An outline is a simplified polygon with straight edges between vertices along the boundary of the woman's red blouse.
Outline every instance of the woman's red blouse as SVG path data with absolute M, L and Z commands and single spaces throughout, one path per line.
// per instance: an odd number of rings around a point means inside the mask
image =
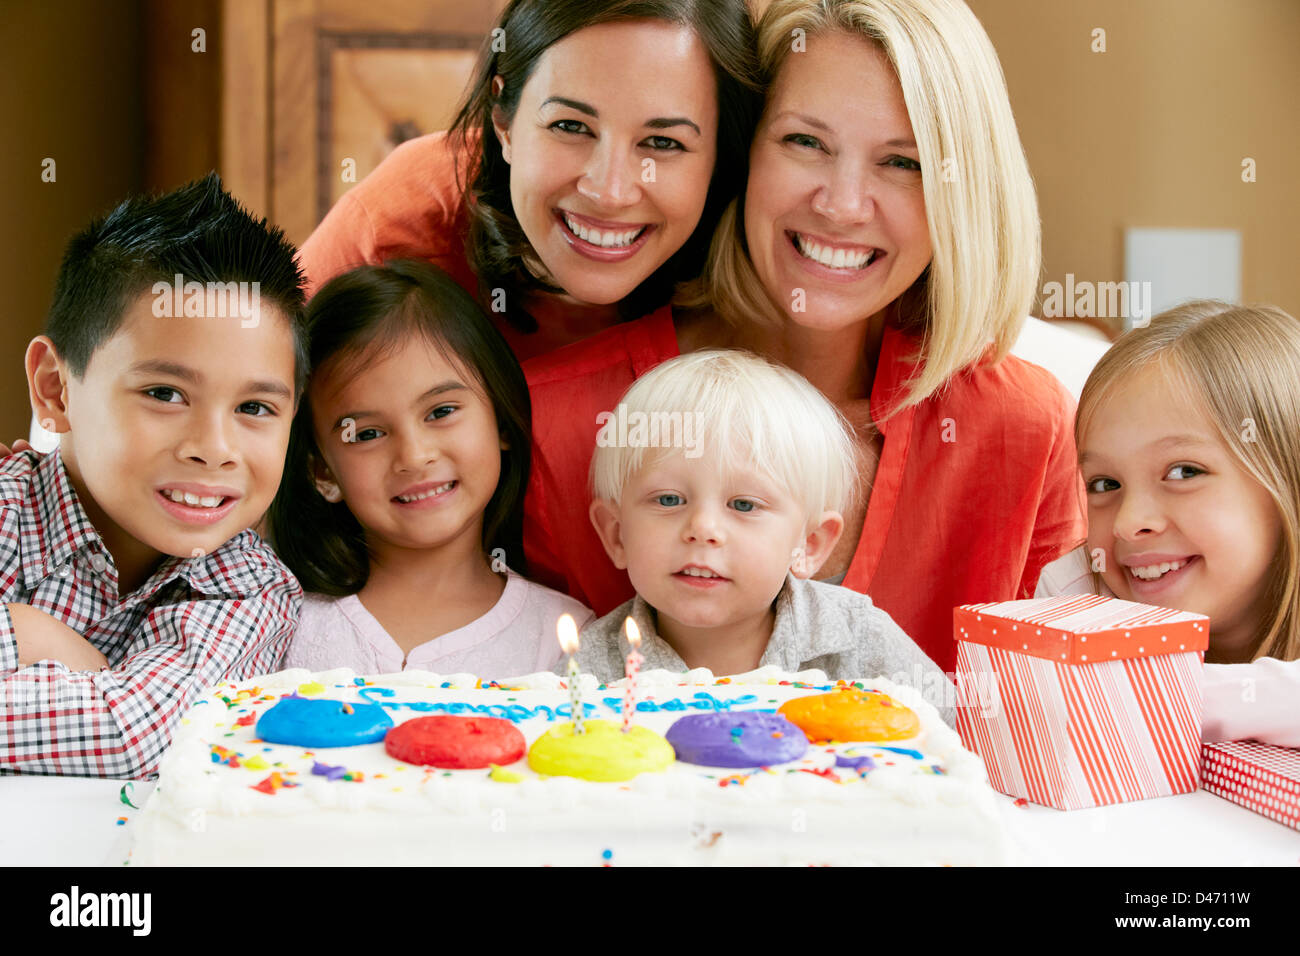
M 945 671 L 953 671 L 957 651 L 951 634 L 954 605 L 1032 597 L 1041 569 L 1080 543 L 1086 532 L 1084 496 L 1073 437 L 1074 401 L 1051 372 L 1015 357 L 954 376 L 940 393 L 881 422 L 880 415 L 903 396 L 918 340 L 896 329 L 885 329 L 870 404 L 884 442 L 859 543 L 842 584 L 871 596 Z M 634 595 L 626 574 L 609 561 L 589 520 L 589 471 L 601 411 L 612 411 L 633 380 L 679 351 L 671 315 L 666 308 L 646 318 L 609 329 L 594 337 L 524 363 L 533 403 L 533 468 L 525 505 L 525 551 L 530 576 L 575 597 L 603 615 Z

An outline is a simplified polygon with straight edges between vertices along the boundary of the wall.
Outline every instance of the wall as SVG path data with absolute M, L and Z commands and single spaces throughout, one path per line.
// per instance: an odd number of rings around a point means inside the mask
M 1296 102 L 1300 87 L 1300 1 L 1285 0 L 1090 0 L 1086 3 L 1027 0 L 967 0 L 987 30 L 1001 58 L 1019 128 L 1037 184 L 1044 230 L 1044 282 L 1066 278 L 1108 281 L 1123 279 L 1123 229 L 1128 226 L 1236 228 L 1242 230 L 1242 300 L 1272 302 L 1300 317 L 1300 269 L 1295 268 L 1300 201 L 1300 130 Z M 1257 182 L 1242 182 L 1242 158 L 1255 158 Z M 1106 53 L 1091 53 L 1092 30 L 1106 30 Z
M 1300 0 L 969 0 L 999 52 L 1038 190 L 1044 227 L 1044 282 L 1075 278 L 1108 282 L 1123 278 L 1123 229 L 1127 226 L 1233 227 L 1243 232 L 1243 298 L 1276 303 L 1300 315 L 1300 270 L 1294 264 L 1300 205 L 1300 124 L 1296 120 L 1300 74 Z M 0 23 L 0 56 L 7 95 L 0 103 L 0 247 L 6 251 L 0 266 L 8 313 L 0 324 L 0 442 L 26 434 L 29 414 L 21 362 L 26 343 L 42 327 L 63 245 L 72 232 L 134 190 L 173 187 L 215 165 L 219 138 L 219 0 L 6 0 Z M 189 53 L 189 29 L 209 23 L 207 59 Z M 48 156 L 57 161 L 57 183 L 41 183 L 41 161 Z M 1241 182 L 1241 160 L 1248 155 L 1257 161 L 1257 182 Z M 1107 52 L 1092 53 L 1092 29 L 1106 29 Z
M 0 284 L 7 311 L 0 325 L 0 443 L 27 436 L 30 412 L 22 361 L 27 342 L 42 329 L 59 263 L 68 238 L 88 220 L 142 186 L 145 154 L 140 4 L 131 0 L 105 3 L 95 0 L 7 1 L 0 22 L 0 54 L 6 95 L 0 99 L 0 129 L 5 147 L 0 152 Z M 42 160 L 55 159 L 56 182 L 41 182 Z

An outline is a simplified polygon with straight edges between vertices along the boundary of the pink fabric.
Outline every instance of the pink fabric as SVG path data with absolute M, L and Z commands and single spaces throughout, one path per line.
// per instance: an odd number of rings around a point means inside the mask
M 316 671 L 346 666 L 359 674 L 394 673 L 408 668 L 442 673 L 471 673 L 484 678 L 495 679 L 551 670 L 562 656 L 554 627 L 560 614 L 572 613 L 580 630 L 593 616 L 589 608 L 570 598 L 508 571 L 506 586 L 497 604 L 482 617 L 460 629 L 436 637 L 412 649 L 405 659 L 401 648 L 356 595 L 338 598 L 317 594 L 305 595 L 299 627 L 283 663 L 285 667 L 301 667 Z
M 1044 567 L 1040 575 L 1034 596 L 1039 598 L 1066 595 L 1098 594 L 1105 597 L 1115 596 L 1100 578 L 1094 578 L 1088 558 L 1086 546 L 1082 545 Z
M 1283 661 L 1272 658 L 1261 658 L 1246 664 L 1205 664 L 1202 684 L 1203 706 L 1203 741 L 1210 742 L 1233 740 L 1254 740 L 1283 747 L 1300 748 L 1300 661 Z

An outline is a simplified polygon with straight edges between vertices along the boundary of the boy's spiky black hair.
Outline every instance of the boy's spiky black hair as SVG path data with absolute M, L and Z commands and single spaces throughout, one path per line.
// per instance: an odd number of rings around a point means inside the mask
M 260 299 L 279 308 L 290 322 L 294 339 L 296 395 L 301 395 L 308 370 L 302 275 L 295 261 L 296 250 L 280 229 L 254 217 L 226 191 L 215 172 L 166 194 L 128 199 L 70 239 L 58 274 L 45 331 L 75 376 L 82 377 L 95 351 L 115 334 L 131 301 L 162 280 L 170 284 L 178 273 L 187 282 L 258 282 Z

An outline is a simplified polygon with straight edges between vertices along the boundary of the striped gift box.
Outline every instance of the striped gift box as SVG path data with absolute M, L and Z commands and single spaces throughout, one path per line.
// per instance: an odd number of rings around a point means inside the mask
M 992 786 L 1003 793 L 1061 809 L 1077 809 L 1194 791 L 1199 785 L 1201 726 L 1200 678 L 1204 651 L 1208 645 L 1209 619 L 1202 615 L 1090 595 L 960 606 L 954 610 L 954 635 L 958 643 L 958 729 L 965 746 L 983 757 Z
M 1300 830 L 1300 750 L 1249 742 L 1230 742 L 1203 745 L 1202 785 L 1204 789 L 1292 828 Z

